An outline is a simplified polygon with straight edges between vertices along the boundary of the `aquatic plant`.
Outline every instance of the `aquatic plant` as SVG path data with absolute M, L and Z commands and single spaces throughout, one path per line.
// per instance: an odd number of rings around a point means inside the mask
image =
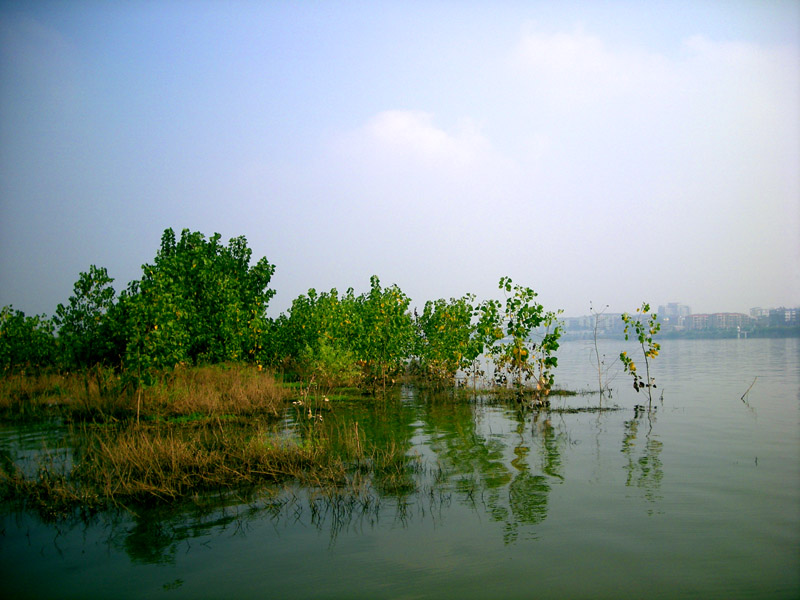
M 174 418 L 198 413 L 212 419 L 226 415 L 241 416 L 258 414 L 276 418 L 282 411 L 291 392 L 270 373 L 253 365 L 221 364 L 198 367 L 179 367 L 150 387 L 134 389 L 122 376 L 109 367 L 96 366 L 85 372 L 43 373 L 36 375 L 11 375 L 0 378 L 0 418 L 11 421 L 36 420 L 58 417 L 73 421 L 90 421 L 109 423 L 134 419 L 137 414 L 137 404 L 143 421 Z
M 487 301 L 481 309 L 481 319 L 478 326 L 479 333 L 485 336 L 490 343 L 487 351 L 496 366 L 495 379 L 498 384 L 510 383 L 520 400 L 527 381 L 533 379 L 534 404 L 550 403 L 546 400 L 554 381 L 553 371 L 557 365 L 556 353 L 561 332 L 558 316 L 561 312 L 545 311 L 543 305 L 536 301 L 537 294 L 530 288 L 513 283 L 510 277 L 501 277 L 499 287 L 506 295 L 504 306 L 497 300 Z M 538 342 L 533 339 L 537 329 L 542 333 Z
M 598 332 L 600 323 L 608 306 L 607 304 L 601 311 L 596 311 L 590 301 L 590 313 L 594 321 L 593 328 L 593 343 L 596 367 L 598 378 L 598 389 L 600 396 L 600 401 L 601 405 L 606 392 L 611 397 L 610 381 L 609 372 L 615 363 L 606 366 L 606 359 L 605 354 L 601 356 L 598 345 Z
M 435 387 L 444 388 L 452 388 L 455 384 L 457 371 L 471 369 L 484 348 L 480 344 L 476 344 L 475 327 L 473 322 L 475 296 L 469 294 L 457 299 L 452 297 L 449 301 L 442 299 L 426 302 L 421 315 L 415 310 L 415 325 L 417 329 L 417 343 L 415 351 L 421 376 Z
M 660 329 L 656 313 L 648 314 L 651 306 L 645 302 L 641 307 L 637 308 L 635 316 L 624 312 L 621 317 L 624 323 L 624 331 L 625 339 L 628 340 L 630 335 L 634 335 L 640 344 L 646 368 L 646 375 L 643 379 L 637 371 L 637 367 L 634 361 L 628 355 L 626 351 L 621 352 L 619 357 L 625 371 L 632 376 L 634 389 L 638 392 L 642 389 L 647 389 L 649 406 L 652 404 L 652 389 L 656 387 L 654 378 L 650 377 L 650 361 L 656 358 L 660 350 L 660 345 L 654 341 L 654 337 Z

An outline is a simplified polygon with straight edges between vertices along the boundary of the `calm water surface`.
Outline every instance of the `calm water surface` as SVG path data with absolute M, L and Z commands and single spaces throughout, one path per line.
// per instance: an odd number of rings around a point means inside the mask
M 307 489 L 286 490 L 271 500 L 217 503 L 199 510 L 156 509 L 138 514 L 105 515 L 91 523 L 47 525 L 25 512 L 0 516 L 0 595 L 5 598 L 306 598 L 684 598 L 797 598 L 800 594 L 800 339 L 753 340 L 665 341 L 653 370 L 658 386 L 652 412 L 633 408 L 647 403 L 615 365 L 612 403 L 622 410 L 599 413 L 521 415 L 510 409 L 480 402 L 457 404 L 404 389 L 402 397 L 373 411 L 340 408 L 338 419 L 357 419 L 368 435 L 391 437 L 420 458 L 418 471 L 409 476 L 417 491 L 376 494 L 369 502 L 344 498 L 337 502 L 314 497 Z M 558 383 L 570 389 L 590 389 L 597 384 L 591 344 L 571 341 L 559 349 Z M 23 458 L 41 446 L 42 435 L 53 448 L 60 444 L 59 432 L 7 429 L 0 432 L 0 446 Z M 598 395 L 557 400 L 557 405 L 597 406 Z M 601 342 L 609 364 L 623 346 L 621 342 Z

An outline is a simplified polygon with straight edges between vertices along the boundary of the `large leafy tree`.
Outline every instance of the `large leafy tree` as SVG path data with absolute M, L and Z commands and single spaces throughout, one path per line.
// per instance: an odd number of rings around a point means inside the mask
M 417 339 L 416 353 L 424 376 L 436 385 L 450 386 L 454 384 L 456 373 L 460 370 L 467 370 L 482 351 L 482 346 L 476 343 L 476 327 L 473 323 L 473 315 L 475 311 L 473 307 L 474 295 L 467 295 L 457 299 L 452 297 L 449 301 L 442 299 L 426 302 L 421 314 L 416 313 Z
M 44 315 L 26 316 L 24 312 L 18 310 L 14 310 L 12 306 L 4 306 L 0 311 L 0 370 L 4 373 L 30 368 L 37 369 L 50 366 L 56 361 L 56 344 L 54 334 L 54 323 Z
M 251 252 L 244 237 L 231 238 L 227 246 L 221 245 L 219 233 L 207 239 L 202 233 L 184 229 L 178 241 L 172 229 L 166 229 L 162 237 L 161 247 L 153 264 L 144 264 L 142 279 L 131 283 L 121 302 L 130 335 L 127 347 L 127 365 L 139 373 L 184 364 L 257 359 L 268 322 L 266 309 L 275 292 L 268 287 L 275 268 L 264 257 L 251 266 Z
M 81 272 L 78 281 L 74 284 L 73 293 L 66 304 L 58 304 L 54 320 L 58 328 L 58 339 L 64 361 L 67 366 L 75 368 L 85 368 L 101 363 L 115 361 L 115 337 L 112 333 L 113 326 L 108 314 L 114 304 L 116 293 L 112 286 L 113 280 L 108 274 L 105 268 L 91 265 L 88 272 Z
M 527 381 L 533 379 L 535 395 L 541 400 L 548 395 L 553 382 L 553 371 L 557 365 L 556 352 L 561 331 L 558 321 L 558 313 L 544 310 L 543 305 L 536 301 L 537 294 L 530 288 L 513 283 L 509 277 L 501 277 L 499 287 L 506 295 L 504 306 L 497 301 L 490 301 L 483 307 L 482 321 L 479 325 L 479 331 L 483 330 L 488 339 L 494 338 L 494 342 L 487 348 L 496 366 L 496 375 L 502 382 L 510 378 L 510 382 L 520 393 Z
M 415 330 L 413 321 L 408 309 L 410 300 L 396 284 L 386 288 L 382 288 L 378 277 L 373 275 L 370 281 L 370 291 L 355 299 L 355 312 L 357 319 L 355 326 L 354 349 L 364 368 L 367 382 L 372 382 L 374 388 L 380 385 L 384 389 L 404 368 L 413 351 L 415 340 Z

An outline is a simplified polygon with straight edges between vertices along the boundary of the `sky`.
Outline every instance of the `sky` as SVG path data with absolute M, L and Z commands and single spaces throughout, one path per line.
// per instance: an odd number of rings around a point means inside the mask
M 164 228 L 246 237 L 255 259 L 265 256 L 276 268 L 270 314 L 276 317 L 307 289 L 365 292 L 374 273 L 385 287 L 395 283 L 420 307 L 425 301 L 474 293 L 480 299 L 502 297 L 496 286 L 502 275 L 537 291 L 546 310 L 563 309 L 566 316 L 588 315 L 590 302 L 614 312 L 631 311 L 642 303 L 682 302 L 697 312 L 747 312 L 751 307 L 800 306 L 800 3 L 794 0 L 710 1 L 375 1 L 371 2 L 149 1 L 0 2 L 0 303 L 31 314 L 53 314 L 58 303 L 66 303 L 79 274 L 93 264 L 107 268 L 118 291 L 141 276 L 141 265 L 153 262 Z

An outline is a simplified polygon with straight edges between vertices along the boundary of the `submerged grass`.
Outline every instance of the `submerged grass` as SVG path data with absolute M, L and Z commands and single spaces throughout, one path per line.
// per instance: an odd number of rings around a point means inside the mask
M 159 422 L 138 425 L 134 422 L 118 426 L 74 425 L 72 433 L 74 448 L 68 453 L 42 452 L 35 474 L 25 473 L 11 461 L 0 462 L 0 497 L 31 507 L 48 519 L 65 516 L 77 510 L 92 511 L 113 506 L 170 502 L 208 493 L 252 489 L 279 482 L 295 482 L 329 495 L 344 492 L 362 497 L 370 489 L 396 494 L 415 489 L 412 475 L 419 462 L 408 456 L 400 443 L 380 444 L 367 440 L 357 423 L 324 428 L 321 422 L 309 421 L 301 424 L 299 434 L 291 435 L 279 431 L 265 419 L 255 419 L 253 423 L 216 419 L 179 424 Z
M 329 397 L 306 386 L 285 387 L 271 375 L 246 366 L 220 365 L 177 369 L 155 386 L 135 391 L 124 389 L 114 371 L 99 369 L 82 374 L 46 374 L 35 377 L 7 377 L 0 381 L 0 419 L 16 421 L 59 417 L 65 424 L 70 450 L 51 451 L 44 447 L 34 468 L 21 469 L 9 456 L 0 461 L 0 498 L 33 508 L 46 517 L 58 518 L 75 511 L 94 511 L 112 506 L 172 502 L 208 494 L 260 489 L 279 482 L 302 485 L 330 498 L 340 494 L 361 498 L 384 494 L 400 497 L 416 491 L 424 462 L 409 452 L 411 445 L 407 430 L 390 430 L 380 412 L 393 405 L 385 399 L 354 397 L 352 390 L 339 390 Z M 355 417 L 342 418 L 332 406 L 360 405 Z M 491 393 L 482 401 L 508 401 L 505 394 Z M 595 410 L 546 407 L 541 410 L 560 412 Z M 463 390 L 456 390 L 450 399 L 461 404 Z M 574 394 L 558 390 L 552 396 Z
M 98 495 L 108 499 L 137 500 L 169 500 L 199 491 L 271 481 L 287 476 L 296 476 L 318 460 L 318 452 L 312 447 L 272 443 L 270 432 L 259 427 L 246 427 L 218 422 L 187 428 L 183 427 L 129 428 L 111 435 L 106 431 L 100 431 L 91 437 L 73 473 L 76 482 L 97 491 Z
M 172 500 L 208 490 L 256 485 L 312 472 L 317 480 L 339 476 L 333 463 L 317 446 L 300 444 L 275 436 L 271 427 L 284 413 L 291 393 L 271 375 L 250 366 L 216 365 L 177 369 L 153 386 L 138 390 L 127 389 L 112 369 L 93 369 L 84 373 L 50 373 L 33 376 L 13 375 L 0 379 L 0 420 L 18 422 L 55 420 L 67 425 L 68 436 L 72 441 L 72 450 L 58 453 L 43 447 L 35 468 L 21 469 L 11 458 L 0 461 L 0 498 L 24 503 L 46 515 L 57 516 L 77 508 L 90 510 L 116 503 Z

